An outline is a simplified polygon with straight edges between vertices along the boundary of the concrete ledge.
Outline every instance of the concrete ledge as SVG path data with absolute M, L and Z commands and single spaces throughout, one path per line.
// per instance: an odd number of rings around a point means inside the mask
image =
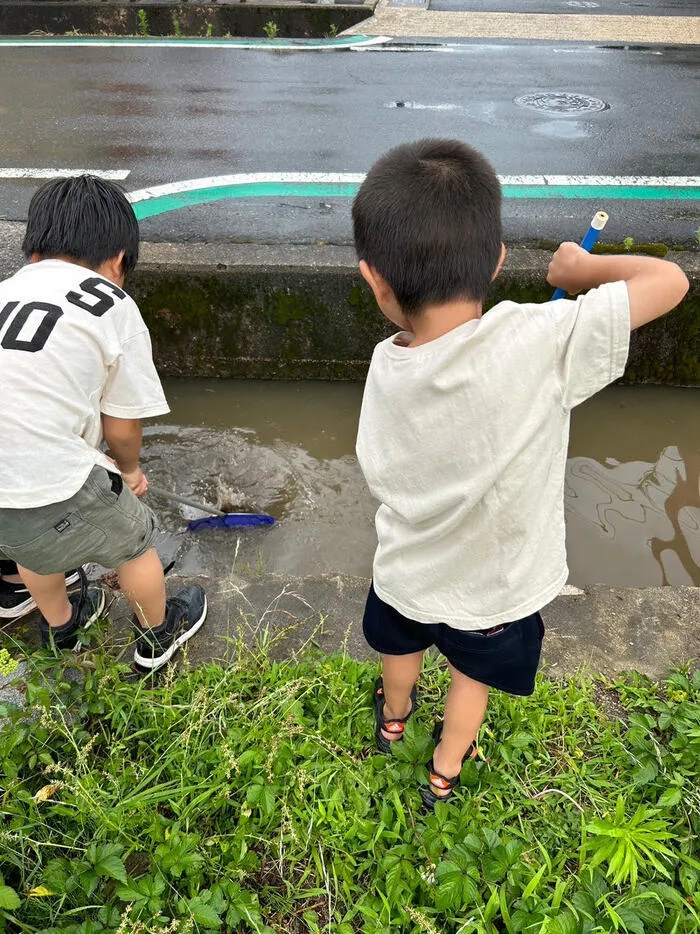
M 162 375 L 225 377 L 328 379 L 363 379 L 375 344 L 393 331 L 377 310 L 373 297 L 359 275 L 353 248 L 346 246 L 237 244 L 190 244 L 144 243 L 141 263 L 126 286 L 141 308 L 152 334 L 156 362 Z M 634 334 L 625 381 L 700 387 L 700 254 L 689 252 L 670 253 L 691 279 L 691 290 L 680 309 Z M 545 281 L 551 251 L 514 248 L 493 288 L 488 307 L 503 299 L 540 302 L 549 300 L 552 291 Z M 23 224 L 0 224 L 0 279 L 10 275 L 22 262 L 19 247 Z
M 547 629 L 544 656 L 548 672 L 559 677 L 585 669 L 610 676 L 631 668 L 654 678 L 661 678 L 672 668 L 700 657 L 700 588 L 617 589 L 595 585 L 582 591 L 571 588 L 542 612 Z M 200 581 L 208 592 L 211 608 L 205 636 L 192 642 L 189 655 L 194 664 L 226 656 L 226 638 L 239 633 L 249 641 L 262 636 L 267 629 L 275 639 L 275 652 L 281 657 L 297 652 L 312 641 L 322 652 L 344 649 L 357 658 L 375 657 L 362 636 L 361 623 L 369 580 L 341 575 L 298 578 L 269 575 L 253 581 Z M 114 609 L 114 619 L 124 621 L 117 604 Z M 170 584 L 175 589 L 183 584 L 181 580 Z
M 342 3 L 299 2 L 280 0 L 201 3 L 163 2 L 112 2 L 108 0 L 66 0 L 59 2 L 44 0 L 0 0 L 0 35 L 23 35 L 34 33 L 132 36 L 142 34 L 144 26 L 138 15 L 140 10 L 145 11 L 147 36 L 158 36 L 265 37 L 264 27 L 270 22 L 276 23 L 278 38 L 299 37 L 323 38 L 351 28 L 371 16 L 375 0 L 346 0 Z
M 582 591 L 570 587 L 542 612 L 547 630 L 544 652 L 546 674 L 557 677 L 587 670 L 611 677 L 624 670 L 635 670 L 656 679 L 664 677 L 670 669 L 697 659 L 700 655 L 700 638 L 697 624 L 700 619 L 700 588 L 617 589 L 604 586 L 591 586 Z M 343 576 L 295 577 L 265 575 L 249 580 L 234 578 L 227 580 L 197 579 L 206 590 L 210 607 L 207 621 L 200 634 L 187 645 L 188 662 L 198 665 L 213 660 L 226 662 L 232 649 L 230 640 L 240 637 L 252 647 L 265 637 L 276 657 L 289 657 L 309 646 L 325 652 L 344 650 L 356 658 L 374 658 L 362 635 L 361 622 L 369 581 L 362 578 Z M 123 646 L 131 640 L 129 609 L 122 595 L 116 595 L 109 612 L 115 628 L 114 640 Z M 22 633 L 32 641 L 38 636 L 31 617 L 22 623 Z M 185 579 L 170 577 L 167 586 L 171 593 L 182 587 Z

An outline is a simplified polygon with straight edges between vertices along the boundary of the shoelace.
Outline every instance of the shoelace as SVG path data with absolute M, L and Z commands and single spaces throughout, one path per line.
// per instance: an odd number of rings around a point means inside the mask
M 166 621 L 171 614 L 173 606 L 180 610 L 180 616 L 179 621 L 182 622 L 182 620 L 188 619 L 188 604 L 183 600 L 177 597 L 173 597 L 168 600 L 168 606 L 166 612 Z
M 83 568 L 81 567 L 77 569 L 80 581 L 80 593 L 76 608 L 76 618 L 79 622 L 82 618 L 82 614 L 87 600 L 88 582 L 87 576 Z

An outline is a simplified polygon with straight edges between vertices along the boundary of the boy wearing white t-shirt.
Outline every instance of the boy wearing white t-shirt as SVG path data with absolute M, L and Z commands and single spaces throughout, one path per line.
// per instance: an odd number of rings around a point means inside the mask
M 35 193 L 30 204 L 23 250 L 30 263 L 0 285 L 0 398 L 2 402 L 2 444 L 0 448 L 0 560 L 15 562 L 29 595 L 24 604 L 39 606 L 42 643 L 61 649 L 79 648 L 82 631 L 105 609 L 104 590 L 87 582 L 82 571 L 80 593 L 67 596 L 65 572 L 90 562 L 117 568 L 121 588 L 134 608 L 136 637 L 135 662 L 144 669 L 157 670 L 203 623 L 208 606 L 201 587 L 189 586 L 166 602 L 163 569 L 155 549 L 156 521 L 153 512 L 139 499 L 149 487 L 140 467 L 141 419 L 169 412 L 152 357 L 149 333 L 135 303 L 123 289 L 125 278 L 138 259 L 139 231 L 134 211 L 119 187 L 91 176 L 49 182 Z M 109 456 L 99 448 L 104 439 Z
M 570 410 L 624 374 L 630 331 L 672 310 L 689 287 L 684 273 L 673 263 L 645 257 L 591 256 L 573 243 L 562 244 L 550 264 L 548 281 L 573 295 L 591 289 L 580 298 L 536 305 L 503 301 L 482 317 L 482 302 L 506 255 L 501 236 L 501 188 L 492 168 L 478 152 L 455 140 L 425 140 L 392 149 L 371 168 L 353 203 L 354 235 L 361 271 L 383 312 L 402 332 L 380 343 L 374 351 L 364 394 L 357 441 L 357 455 L 371 492 L 381 502 L 376 517 L 378 544 L 363 626 L 368 643 L 382 655 L 382 676 L 374 687 L 378 747 L 386 752 L 401 736 L 416 703 L 416 686 L 425 649 L 434 644 L 447 659 L 451 677 L 444 718 L 435 729 L 436 745 L 422 799 L 428 807 L 453 795 L 465 758 L 476 755 L 476 740 L 492 687 L 518 695 L 532 694 L 544 630 L 539 611 L 557 595 L 567 578 L 563 497 Z

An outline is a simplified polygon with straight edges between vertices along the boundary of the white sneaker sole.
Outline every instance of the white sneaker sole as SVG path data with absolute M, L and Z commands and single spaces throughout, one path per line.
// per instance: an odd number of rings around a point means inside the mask
M 0 619 L 8 619 L 12 620 L 21 618 L 36 609 L 36 603 L 29 595 L 24 602 L 13 607 L 7 608 L 0 607 Z M 70 586 L 79 580 L 79 576 L 78 571 L 66 577 L 66 586 Z
M 207 600 L 205 595 L 203 610 L 201 616 L 190 628 L 174 641 L 172 645 L 161 655 L 156 658 L 148 658 L 141 656 L 135 649 L 134 657 L 134 661 L 139 667 L 153 671 L 158 669 L 167 663 L 173 656 L 177 650 L 198 632 L 206 619 L 208 608 Z

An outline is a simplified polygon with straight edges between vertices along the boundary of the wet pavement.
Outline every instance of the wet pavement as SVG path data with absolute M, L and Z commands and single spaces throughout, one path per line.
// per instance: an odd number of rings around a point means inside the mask
M 130 170 L 126 189 L 235 172 L 364 172 L 378 155 L 394 144 L 428 135 L 460 136 L 485 152 L 501 175 L 536 174 L 631 176 L 700 175 L 700 156 L 696 143 L 699 50 L 695 47 L 622 49 L 571 43 L 433 41 L 393 43 L 366 50 L 327 53 L 185 48 L 3 48 L 0 57 L 0 164 Z M 141 230 L 147 239 L 176 241 L 249 240 L 257 242 L 349 242 L 349 199 L 277 198 L 230 201 L 183 209 L 143 221 Z M 694 242 L 700 219 L 698 200 L 590 202 L 556 199 L 505 201 L 505 235 L 511 242 L 581 237 L 595 209 L 606 207 L 611 216 L 605 238 Z M 22 221 L 36 181 L 0 179 L 0 218 Z M 601 107 L 551 111 L 525 106 L 515 98 L 553 93 L 598 100 Z M 34 93 L 37 87 L 51 88 L 51 95 Z

